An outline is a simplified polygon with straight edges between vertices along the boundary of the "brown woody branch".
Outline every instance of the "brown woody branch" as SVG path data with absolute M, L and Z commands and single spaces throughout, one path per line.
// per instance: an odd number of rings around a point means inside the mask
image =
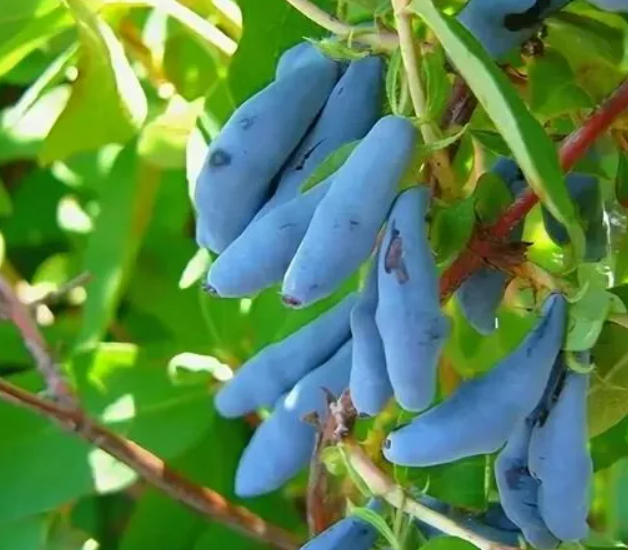
M 291 533 L 271 524 L 243 507 L 235 505 L 210 489 L 197 485 L 171 469 L 163 460 L 134 442 L 111 431 L 89 418 L 81 408 L 59 372 L 58 365 L 52 358 L 45 342 L 37 326 L 30 316 L 29 308 L 18 299 L 10 285 L 0 277 L 0 293 L 4 314 L 17 328 L 57 401 L 47 400 L 0 379 L 0 400 L 31 411 L 56 423 L 65 430 L 100 448 L 132 469 L 149 483 L 181 503 L 205 517 L 222 523 L 252 538 L 282 550 L 295 550 L 300 543 Z
M 567 173 L 581 159 L 600 136 L 609 130 L 614 121 L 618 119 L 628 107 L 628 78 L 617 89 L 596 111 L 592 113 L 582 126 L 571 134 L 562 142 L 559 153 L 561 167 Z M 486 240 L 476 230 L 467 247 L 443 274 L 440 283 L 440 292 L 441 302 L 445 303 L 463 282 L 475 271 L 484 265 L 484 258 L 490 257 L 493 246 L 490 241 Z M 538 202 L 538 198 L 529 187 L 504 213 L 495 225 L 487 230 L 491 239 L 498 240 L 505 238 L 523 219 Z
M 0 277 L 0 304 L 4 317 L 10 321 L 19 331 L 22 337 L 24 344 L 35 361 L 37 367 L 45 381 L 48 394 L 61 405 L 68 409 L 72 409 L 78 406 L 72 390 L 63 375 L 60 365 L 53 357 L 35 322 L 32 318 L 29 306 L 21 302 L 10 285 L 4 278 Z

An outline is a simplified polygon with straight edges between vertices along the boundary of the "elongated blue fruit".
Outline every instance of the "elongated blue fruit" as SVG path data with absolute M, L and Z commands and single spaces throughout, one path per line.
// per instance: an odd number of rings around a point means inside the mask
M 375 543 L 378 537 L 377 531 L 371 524 L 356 517 L 348 516 L 336 523 L 304 545 L 300 550 L 370 550 Z
M 567 5 L 572 0 L 471 0 L 460 13 L 457 18 L 475 37 L 484 47 L 493 58 L 500 58 L 531 37 L 540 29 L 543 19 Z
M 378 298 L 377 277 L 377 264 L 375 261 L 371 268 L 364 288 L 356 305 L 351 313 L 351 330 L 353 342 L 353 350 L 350 386 L 352 401 L 358 412 L 362 414 L 375 415 L 383 408 L 393 393 L 387 369 L 382 340 L 375 319 Z
M 328 179 L 307 192 L 275 208 L 265 216 L 252 222 L 236 240 L 228 246 L 212 265 L 207 277 L 207 286 L 221 297 L 238 297 L 254 294 L 281 281 L 306 232 L 316 208 L 329 189 L 332 180 Z
M 538 505 L 539 482 L 532 477 L 528 468 L 528 451 L 533 424 L 529 418 L 520 422 L 508 439 L 506 447 L 500 452 L 495 463 L 495 475 L 502 505 L 507 515 L 515 524 L 519 526 L 528 542 L 540 550 L 550 550 L 558 546 L 559 541 L 549 530 L 541 516 Z
M 489 267 L 482 267 L 468 278 L 460 287 L 456 293 L 456 298 L 464 316 L 473 328 L 482 335 L 487 335 L 494 331 L 497 326 L 497 310 L 502 300 L 508 281 L 507 275 L 496 269 Z M 502 178 L 514 198 L 527 186 L 519 166 L 511 159 L 501 157 L 490 170 Z M 520 239 L 523 231 L 523 227 L 520 223 L 512 233 L 510 239 L 515 241 Z
M 585 260 L 592 262 L 597 262 L 607 255 L 607 230 L 604 220 L 604 215 L 600 185 L 595 177 L 589 175 L 576 173 L 566 176 L 566 185 L 570 195 L 576 204 L 585 228 L 586 243 Z M 542 211 L 545 229 L 550 237 L 556 244 L 563 245 L 569 244 L 570 240 L 566 230 L 544 207 Z
M 533 410 L 544 392 L 552 367 L 561 347 L 565 324 L 566 306 L 565 299 L 559 294 L 553 294 L 546 301 L 542 309 L 542 318 L 516 349 L 488 373 L 464 383 L 445 401 L 416 418 L 408 425 L 390 434 L 385 444 L 384 455 L 391 463 L 407 466 L 428 466 L 450 462 L 470 456 L 495 452 L 503 445 L 515 426 Z
M 320 54 L 309 62 L 277 80 L 248 100 L 238 108 L 217 137 L 210 145 L 196 185 L 195 200 L 197 215 L 197 238 L 199 245 L 220 253 L 243 231 L 262 205 L 273 179 L 304 135 L 324 105 L 336 81 L 338 74 L 338 64 Z
M 346 342 L 331 359 L 305 376 L 283 397 L 279 399 L 271 416 L 258 428 L 241 457 L 236 476 L 236 495 L 243 497 L 248 497 L 262 494 L 275 490 L 292 477 L 308 464 L 315 445 L 315 430 L 314 426 L 302 420 L 303 416 L 315 411 L 322 417 L 326 414 L 326 400 L 323 388 L 329 390 L 336 398 L 348 387 L 351 364 L 351 342 Z
M 378 259 L 378 289 L 379 297 L 376 313 L 376 321 L 383 343 L 388 371 L 396 399 L 403 408 L 414 411 L 423 410 L 431 404 L 435 391 L 438 362 L 442 348 L 450 330 L 450 322 L 441 312 L 439 300 L 439 284 L 437 270 L 426 234 L 425 221 L 429 204 L 429 190 L 425 187 L 414 187 L 403 192 L 397 199 L 389 216 Z
M 409 164 L 415 148 L 417 133 L 411 122 L 407 119 L 391 115 L 380 119 L 335 175 L 331 188 L 316 210 L 310 226 L 289 267 L 283 281 L 282 294 L 285 303 L 293 308 L 306 306 L 329 295 L 368 258 L 374 247 L 378 233 L 394 199 L 398 184 Z
M 267 347 L 243 365 L 232 379 L 215 395 L 215 407 L 222 416 L 233 418 L 247 414 L 261 407 L 273 405 L 280 396 L 291 389 L 301 378 L 326 361 L 350 338 L 350 319 L 351 311 L 357 300 L 357 294 L 350 294 L 334 307 L 307 325 L 285 339 Z
M 478 518 L 486 525 L 503 531 L 512 532 L 518 532 L 520 531 L 519 527 L 508 518 L 501 503 L 490 503 L 485 512 Z
M 311 43 L 307 41 L 303 41 L 283 52 L 277 64 L 275 75 L 277 81 L 298 69 L 308 66 L 313 61 L 317 59 L 320 54 L 318 49 Z
M 587 419 L 586 402 L 589 380 L 589 375 L 568 371 L 563 388 L 545 423 L 536 425 L 532 433 L 529 450 L 530 471 L 540 483 L 539 492 L 539 508 L 543 519 L 553 534 L 558 538 L 565 541 L 576 541 L 586 537 L 588 532 L 587 519 L 589 507 L 589 495 L 593 473 L 592 461 L 587 446 Z
M 377 121 L 382 109 L 383 81 L 384 62 L 378 57 L 367 57 L 351 63 L 345 73 L 335 86 L 316 124 L 308 133 L 283 170 L 276 191 L 260 212 L 260 217 L 280 204 L 296 196 L 307 179 L 322 162 L 333 152 L 345 144 L 363 138 Z

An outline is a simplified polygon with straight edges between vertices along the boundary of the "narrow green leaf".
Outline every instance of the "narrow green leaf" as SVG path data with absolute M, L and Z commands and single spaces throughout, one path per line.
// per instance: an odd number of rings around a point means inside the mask
M 468 126 L 465 126 L 459 129 L 454 129 L 451 133 L 432 142 L 420 144 L 417 148 L 417 153 L 412 161 L 417 162 L 422 162 L 428 159 L 434 152 L 448 147 L 457 141 L 461 139 L 467 130 Z
M 539 123 L 530 113 L 505 76 L 472 35 L 454 18 L 440 13 L 430 0 L 414 0 L 411 4 L 413 11 L 422 17 L 439 39 L 450 59 L 467 82 L 508 145 L 525 175 L 529 184 L 555 218 L 565 226 L 569 234 L 573 248 L 572 264 L 583 255 L 585 248 L 584 232 L 578 221 L 577 213 L 565 186 L 554 145 Z
M 0 179 L 0 217 L 8 216 L 12 214 L 13 208 L 11 198 L 9 194 L 6 189 L 2 179 Z
M 402 545 L 396 538 L 394 533 L 383 517 L 375 511 L 368 508 L 360 508 L 356 507 L 351 509 L 351 514 L 368 523 L 390 544 L 393 550 L 402 550 Z
M 306 180 L 302 186 L 302 193 L 314 187 L 319 183 L 326 179 L 336 172 L 344 163 L 358 145 L 361 140 L 356 140 L 343 145 L 328 155 L 325 159 Z
M 400 115 L 404 115 L 408 102 L 408 92 L 405 80 L 405 74 L 403 67 L 400 50 L 396 49 L 391 56 L 386 75 L 386 91 L 388 103 L 393 114 Z
M 445 57 L 442 49 L 438 48 L 433 51 L 424 52 L 421 58 L 421 70 L 425 84 L 426 93 L 428 100 L 426 111 L 426 116 L 427 120 L 440 121 L 450 95 L 451 85 L 446 69 Z
M 78 24 L 81 45 L 78 64 L 79 76 L 73 85 L 70 100 L 51 130 L 44 144 L 40 159 L 45 163 L 66 158 L 78 152 L 95 149 L 110 143 L 124 144 L 134 136 L 142 125 L 147 115 L 147 101 L 142 88 L 125 55 L 123 48 L 110 27 L 89 8 L 85 0 L 66 0 Z
M 497 155 L 504 156 L 510 156 L 511 154 L 510 150 L 501 135 L 493 131 L 474 129 L 469 130 L 471 136 L 481 144 L 485 148 Z
M 421 550 L 477 550 L 477 547 L 471 543 L 462 539 L 456 537 L 440 536 L 429 541 L 421 547 Z
M 134 262 L 152 212 L 152 206 L 161 176 L 160 170 L 139 161 L 136 152 L 136 144 L 132 143 L 120 152 L 111 172 L 104 185 L 100 203 L 100 213 L 96 221 L 94 231 L 90 235 L 85 254 L 83 270 L 96 275 L 88 288 L 88 296 L 84 306 L 83 323 L 75 343 L 77 350 L 95 345 L 104 335 L 120 301 L 124 286 L 134 267 Z
M 67 10 L 53 2 L 54 9 L 40 13 L 35 16 L 29 17 L 27 23 L 14 34 L 9 35 L 5 34 L 5 27 L 0 24 L 0 77 L 4 76 L 35 50 L 41 47 L 53 37 L 72 26 L 72 19 Z
M 369 51 L 357 51 L 339 40 L 335 37 L 330 38 L 324 38 L 320 40 L 308 40 L 327 56 L 339 61 L 348 61 L 348 62 L 361 59 L 369 55 Z

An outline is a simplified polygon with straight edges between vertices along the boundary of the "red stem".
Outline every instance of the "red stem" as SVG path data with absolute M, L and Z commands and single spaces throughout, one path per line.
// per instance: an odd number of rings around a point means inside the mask
M 564 172 L 569 172 L 577 162 L 582 158 L 597 139 L 610 128 L 612 124 L 628 107 L 628 78 L 614 92 L 586 121 L 581 127 L 573 132 L 562 142 L 559 153 L 560 164 Z M 467 247 L 442 275 L 440 283 L 441 302 L 445 303 L 463 282 L 475 271 L 483 265 L 482 256 L 477 253 L 483 245 L 483 240 L 476 230 Z M 538 202 L 538 198 L 529 187 L 504 213 L 496 224 L 490 228 L 489 233 L 492 238 L 503 239 L 513 230 Z

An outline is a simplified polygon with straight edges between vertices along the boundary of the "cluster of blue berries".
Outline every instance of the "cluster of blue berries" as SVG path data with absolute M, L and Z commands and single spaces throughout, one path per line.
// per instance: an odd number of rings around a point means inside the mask
M 411 422 L 388 435 L 382 453 L 389 462 L 403 466 L 426 467 L 481 454 L 497 453 L 495 476 L 508 529 L 494 528 L 511 541 L 521 534 L 535 547 L 546 550 L 586 536 L 592 466 L 587 447 L 586 398 L 589 375 L 568 370 L 561 350 L 566 324 L 566 299 L 556 292 L 544 300 L 537 324 L 513 352 L 483 376 L 464 382 L 452 395 L 434 407 L 438 362 L 451 325 L 440 309 L 437 271 L 425 227 L 431 199 L 428 187 L 415 186 L 398 193 L 400 182 L 411 168 L 418 134 L 410 120 L 394 115 L 382 116 L 384 61 L 373 55 L 346 64 L 330 59 L 306 41 L 282 54 L 272 83 L 240 106 L 210 146 L 195 189 L 198 244 L 219 254 L 207 274 L 206 288 L 219 297 L 242 297 L 279 284 L 285 305 L 300 309 L 329 296 L 366 262 L 371 261 L 362 291 L 350 294 L 313 322 L 249 360 L 216 395 L 216 408 L 224 417 L 238 417 L 264 407 L 273 409 L 254 434 L 240 461 L 236 479 L 236 493 L 247 498 L 277 489 L 307 465 L 315 446 L 315 427 L 302 419 L 315 410 L 322 418 L 327 413 L 323 387 L 337 397 L 348 387 L 358 413 L 376 416 L 393 397 L 403 409 L 419 413 Z M 536 33 L 546 16 L 568 4 L 570 0 L 471 0 L 457 17 L 496 59 Z M 507 284 L 506 274 L 487 266 L 467 279 L 455 295 L 467 320 L 483 335 L 496 329 L 496 313 Z M 596 261 L 606 254 L 607 246 L 599 188 L 594 177 L 575 173 L 567 178 L 568 189 L 578 206 L 587 231 L 587 261 Z M 369 549 L 377 538 L 371 525 L 349 516 L 305 545 L 308 550 Z M 333 151 L 358 140 L 358 144 L 335 174 L 312 184 L 311 177 Z M 516 162 L 503 157 L 491 169 L 503 179 L 514 199 L 526 186 Z M 542 213 L 547 233 L 559 245 L 569 242 L 564 228 L 547 212 Z M 493 529 L 487 522 L 476 522 L 477 529 Z M 517 228 L 510 238 L 520 240 L 522 228 Z

